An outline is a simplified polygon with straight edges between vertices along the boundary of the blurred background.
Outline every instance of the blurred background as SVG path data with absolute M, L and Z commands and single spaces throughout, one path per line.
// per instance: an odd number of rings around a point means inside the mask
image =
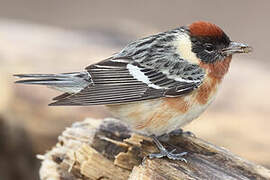
M 269 13 L 270 1 L 264 0 L 258 1 L 248 0 L 236 1 L 232 0 L 222 1 L 197 1 L 193 0 L 185 1 L 174 0 L 168 1 L 158 0 L 138 1 L 116 0 L 112 1 L 98 0 L 53 0 L 49 1 L 39 0 L 0 0 L 0 175 L 1 179 L 38 179 L 38 172 L 40 161 L 36 159 L 36 154 L 43 154 L 57 142 L 57 136 L 75 121 L 80 121 L 88 117 L 102 118 L 110 115 L 104 107 L 48 107 L 47 105 L 58 92 L 43 87 L 12 84 L 16 80 L 11 74 L 20 73 L 53 73 L 79 71 L 88 65 L 108 57 L 122 48 L 129 42 L 138 38 L 191 23 L 198 20 L 204 20 L 212 22 L 220 26 L 234 40 L 250 44 L 255 49 L 252 54 L 234 56 L 230 71 L 226 77 L 216 100 L 204 114 L 185 128 L 194 133 L 199 137 L 218 145 L 224 147 L 246 159 L 270 168 L 270 94 L 270 62 L 268 57 L 270 37 L 269 35 L 270 29 Z

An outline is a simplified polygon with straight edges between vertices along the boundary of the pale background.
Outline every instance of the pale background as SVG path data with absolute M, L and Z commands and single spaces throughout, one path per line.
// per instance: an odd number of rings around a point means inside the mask
M 12 74 L 17 73 L 36 73 L 80 71 L 87 65 L 101 60 L 120 50 L 127 43 L 137 38 L 191 23 L 197 20 L 207 20 L 220 26 L 234 40 L 250 44 L 254 49 L 253 54 L 243 55 L 236 55 L 233 59 L 229 73 L 226 77 L 216 100 L 204 114 L 185 128 L 193 132 L 199 137 L 218 145 L 224 147 L 246 159 L 270 168 L 270 101 L 270 71 L 270 62 L 268 57 L 270 37 L 270 15 L 269 11 L 270 1 L 265 0 L 257 1 L 248 0 L 236 1 L 231 0 L 223 1 L 197 1 L 193 0 L 185 1 L 174 0 L 166 1 L 158 0 L 138 1 L 116 0 L 112 1 L 98 0 L 52 0 L 48 1 L 40 0 L 0 0 L 0 176 L 6 179 L 37 179 L 39 162 L 35 157 L 37 153 L 42 154 L 56 143 L 58 135 L 73 122 L 82 120 L 86 117 L 104 117 L 110 114 L 102 107 L 48 107 L 51 98 L 59 94 L 53 90 L 32 86 L 14 85 Z

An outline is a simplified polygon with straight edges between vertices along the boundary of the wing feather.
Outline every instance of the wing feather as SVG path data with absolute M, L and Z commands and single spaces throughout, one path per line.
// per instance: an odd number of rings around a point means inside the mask
M 198 65 L 189 63 L 190 62 L 181 58 L 174 45 L 174 40 L 177 35 L 184 30 L 180 28 L 164 33 L 152 36 L 133 42 L 128 45 L 120 52 L 110 58 L 93 65 L 86 67 L 87 72 L 90 74 L 92 83 L 79 92 L 62 98 L 57 98 L 57 101 L 50 105 L 98 105 L 124 103 L 164 97 L 173 97 L 183 95 L 192 91 L 202 83 L 205 73 Z
M 179 96 L 187 93 L 191 91 L 196 88 L 200 84 L 183 81 L 181 81 L 174 79 L 170 79 L 166 74 L 161 72 L 154 69 L 146 68 L 139 65 L 130 60 L 116 61 L 112 59 L 108 59 L 97 64 L 89 66 L 86 69 L 91 76 L 92 84 L 82 90 L 78 93 L 63 96 L 63 98 L 58 98 L 54 100 L 58 100 L 49 105 L 82 105 L 86 106 L 91 105 L 117 104 L 121 103 L 125 103 L 150 99 L 159 98 L 167 96 Z M 135 73 L 130 71 L 132 70 L 128 68 L 128 65 L 132 65 L 136 71 Z
M 78 93 L 67 96 L 62 96 L 65 98 L 61 99 L 57 98 L 58 101 L 54 102 L 49 105 L 91 105 L 108 104 L 112 104 L 130 102 L 148 99 L 159 97 L 161 97 L 162 93 L 158 94 L 154 92 L 155 96 L 144 96 L 145 92 L 149 89 L 148 85 L 138 80 L 131 75 L 129 71 L 126 67 L 127 63 L 111 62 L 107 62 L 112 60 L 108 60 L 98 64 L 87 67 L 86 70 L 90 73 L 93 83 L 89 86 Z

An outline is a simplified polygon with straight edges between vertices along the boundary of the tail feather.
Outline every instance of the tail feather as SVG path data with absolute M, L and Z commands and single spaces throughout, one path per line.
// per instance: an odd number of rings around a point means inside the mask
M 15 82 L 15 83 L 19 83 L 37 85 L 46 85 L 51 88 L 59 90 L 65 92 L 70 93 L 74 93 L 78 92 L 86 87 L 92 83 L 91 78 L 88 72 L 75 72 L 73 73 L 52 74 L 17 74 L 13 75 L 15 76 L 22 79 Z
M 30 79 L 26 80 L 19 80 L 14 83 L 32 84 L 41 85 L 56 86 L 60 84 L 65 85 L 71 84 L 71 86 L 73 82 L 74 83 L 73 81 L 69 81 L 57 79 Z
M 64 73 L 62 74 L 14 74 L 14 76 L 21 78 L 48 78 L 57 77 L 57 78 L 64 77 L 62 78 L 67 77 L 67 74 L 71 74 L 70 75 L 74 73 L 68 73 L 64 74 Z

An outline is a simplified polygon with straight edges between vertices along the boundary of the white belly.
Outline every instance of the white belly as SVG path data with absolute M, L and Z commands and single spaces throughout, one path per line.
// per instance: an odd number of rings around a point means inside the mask
M 173 102 L 168 103 L 166 98 L 144 101 L 134 103 L 118 105 L 112 105 L 108 106 L 111 111 L 113 115 L 119 118 L 125 122 L 131 129 L 139 133 L 146 135 L 151 135 L 153 134 L 158 136 L 172 131 L 178 129 L 183 126 L 190 122 L 204 112 L 205 110 L 213 100 L 215 95 L 212 95 L 204 105 L 199 103 L 195 100 L 196 96 L 194 93 L 184 97 L 180 100 L 175 99 Z M 182 106 L 181 102 L 188 102 L 188 109 Z

